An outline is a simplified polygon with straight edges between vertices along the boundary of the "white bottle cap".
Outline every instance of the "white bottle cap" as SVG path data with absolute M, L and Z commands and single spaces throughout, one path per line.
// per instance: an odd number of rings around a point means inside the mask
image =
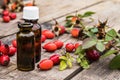
M 27 19 L 32 20 L 39 19 L 39 8 L 35 6 L 27 6 L 29 7 L 24 7 L 23 10 L 23 19 Z

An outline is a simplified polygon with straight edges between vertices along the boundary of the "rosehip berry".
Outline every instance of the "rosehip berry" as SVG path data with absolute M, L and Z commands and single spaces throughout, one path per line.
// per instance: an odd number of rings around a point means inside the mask
M 100 55 L 98 51 L 96 50 L 90 49 L 86 51 L 86 57 L 90 60 L 95 61 L 99 59 L 100 57 Z
M 16 49 L 17 47 L 17 42 L 15 38 L 13 41 L 12 39 L 12 44 Z
M 9 11 L 7 10 L 5 10 L 2 12 L 3 16 L 9 16 Z
M 11 56 L 15 55 L 16 51 L 16 48 L 12 46 L 9 47 L 9 51 L 8 55 Z
M 45 59 L 41 60 L 37 67 L 41 69 L 42 70 L 48 70 L 52 68 L 53 66 L 53 61 L 48 59 Z
M 53 43 L 49 43 L 47 44 L 43 47 L 47 50 L 45 51 L 51 52 L 55 52 L 53 51 L 57 50 L 57 46 Z
M 42 35 L 41 38 L 41 42 L 44 42 L 46 39 L 45 35 Z
M 56 43 L 54 44 L 58 47 L 56 48 L 59 49 L 63 47 L 64 43 L 63 42 L 59 40 L 56 40 L 52 43 Z
M 43 35 L 45 35 L 47 39 L 52 39 L 56 36 L 55 35 L 53 32 L 49 31 L 45 31 L 44 33 L 43 31 Z
M 81 31 L 77 28 L 73 28 L 71 31 L 71 33 L 72 37 L 76 37 L 75 38 L 79 37 L 79 32 Z
M 0 48 L 0 52 L 4 55 L 8 55 L 9 51 L 9 47 L 6 43 L 5 45 L 1 45 Z
M 67 43 L 65 47 L 67 52 L 72 52 L 75 48 L 74 44 L 70 43 Z
M 16 13 L 10 13 L 9 15 L 12 20 L 15 19 L 16 19 L 17 15 L 16 17 Z
M 42 31 L 42 36 L 46 31 L 50 31 L 46 29 L 45 29 L 43 30 Z
M 8 16 L 3 16 L 3 21 L 5 22 L 9 22 L 10 21 L 10 17 Z
M 54 65 L 56 65 L 60 63 L 60 58 L 59 60 L 60 55 L 56 54 L 53 54 L 52 57 L 51 55 L 49 59 L 53 61 Z
M 74 18 L 73 16 L 71 21 L 74 23 L 76 22 L 77 18 L 75 15 Z
M 46 46 L 51 43 L 53 42 L 49 42 L 47 43 L 43 46 L 43 50 L 44 49 L 48 48 Z
M 0 57 L 0 64 L 3 66 L 7 66 L 9 64 L 10 60 L 9 56 L 7 55 L 3 55 L 1 56 Z
M 59 26 L 60 30 L 60 32 L 59 30 L 60 35 L 65 33 L 65 27 L 63 26 Z
M 75 49 L 77 49 L 80 45 L 80 43 L 75 43 Z

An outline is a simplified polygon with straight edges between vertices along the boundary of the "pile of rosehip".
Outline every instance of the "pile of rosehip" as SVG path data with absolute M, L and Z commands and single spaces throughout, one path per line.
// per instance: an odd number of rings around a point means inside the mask
M 41 70 L 47 70 L 51 69 L 54 65 L 58 65 L 60 62 L 60 55 L 56 53 L 52 55 L 47 59 L 44 59 L 40 61 L 37 67 Z M 60 40 L 54 40 L 50 41 L 44 44 L 42 47 L 44 49 L 48 52 L 53 52 L 57 50 L 62 48 L 64 45 L 64 43 Z M 42 38 L 41 39 L 43 43 L 46 39 L 52 39 L 56 36 L 55 35 L 52 31 L 48 30 L 43 30 L 42 33 Z M 74 43 L 76 44 L 70 43 L 66 43 L 65 48 L 66 52 L 72 52 L 76 49 L 77 49 L 78 46 L 80 46 L 80 43 Z M 63 29 L 62 27 L 61 31 Z
M 58 65 L 60 62 L 60 55 L 55 53 L 55 54 L 52 55 L 48 58 L 50 59 L 44 59 L 40 61 L 37 67 L 41 70 L 48 70 L 52 68 L 54 64 L 55 65 Z M 47 49 L 45 50 L 49 52 L 54 52 L 55 50 L 60 49 L 62 48 L 64 43 L 63 42 L 59 40 L 54 40 L 56 41 L 52 41 L 47 43 L 43 46 L 43 49 Z M 74 43 L 67 43 L 65 46 L 66 51 L 69 52 L 73 52 L 76 48 L 77 50 L 78 45 L 79 46 L 81 45 L 78 43 L 72 44 Z
M 8 10 L 3 10 L 2 14 L 3 22 L 7 22 L 6 23 L 10 22 L 10 20 L 12 20 L 16 19 L 17 16 L 16 13 L 9 12 Z
M 10 61 L 10 57 L 14 55 L 15 55 L 16 51 L 16 46 L 17 48 L 16 41 L 17 40 L 13 40 L 12 43 L 12 45 L 3 44 L 0 40 L 0 65 L 5 66 L 7 66 L 8 65 Z

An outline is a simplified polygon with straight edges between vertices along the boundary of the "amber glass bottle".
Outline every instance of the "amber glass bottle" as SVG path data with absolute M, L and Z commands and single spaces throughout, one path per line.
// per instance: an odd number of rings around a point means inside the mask
M 39 22 L 37 22 L 39 18 L 39 11 L 38 7 L 32 6 L 28 6 L 30 7 L 24 7 L 23 12 L 23 18 L 25 21 L 26 22 L 33 23 L 33 26 L 32 31 L 34 32 L 35 36 L 35 54 L 36 62 L 39 62 L 41 57 L 41 28 L 40 24 L 37 23 Z
M 31 23 L 21 23 L 23 24 L 19 23 L 18 25 L 19 29 L 19 31 L 16 36 L 17 38 L 17 67 L 19 70 L 26 71 L 30 71 L 34 69 L 35 67 L 35 58 L 34 55 L 35 57 L 34 49 L 35 51 L 34 46 L 34 33 L 32 31 L 33 24 Z

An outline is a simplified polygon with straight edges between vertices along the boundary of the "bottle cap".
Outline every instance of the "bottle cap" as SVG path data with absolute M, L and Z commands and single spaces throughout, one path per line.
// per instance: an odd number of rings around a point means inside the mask
M 24 7 L 23 10 L 23 19 L 25 19 L 34 20 L 39 19 L 39 8 L 35 6 L 26 6 L 28 7 Z

